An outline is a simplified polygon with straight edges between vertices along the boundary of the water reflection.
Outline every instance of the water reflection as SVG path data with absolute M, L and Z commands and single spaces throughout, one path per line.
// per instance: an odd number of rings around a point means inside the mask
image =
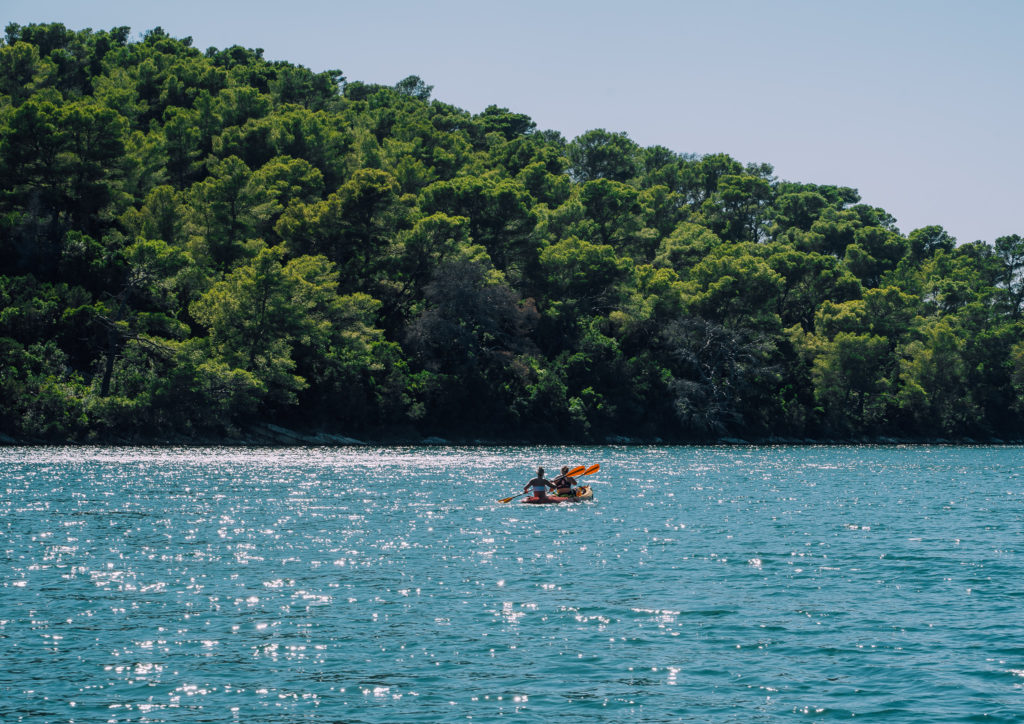
M 1021 594 L 1021 479 L 1016 448 L 738 448 L 460 448 L 298 449 L 0 448 L 4 495 L 0 497 L 0 638 L 5 651 L 1 720 L 197 721 L 231 715 L 240 721 L 351 720 L 386 722 L 517 716 L 541 720 L 736 720 L 736 713 L 775 720 L 814 718 L 830 711 L 873 716 L 900 702 L 900 714 L 928 720 L 952 711 L 969 716 L 1020 710 L 1022 636 L 1012 617 Z M 554 468 L 563 463 L 601 462 L 596 502 L 567 506 L 525 506 L 495 502 L 520 488 L 538 463 Z

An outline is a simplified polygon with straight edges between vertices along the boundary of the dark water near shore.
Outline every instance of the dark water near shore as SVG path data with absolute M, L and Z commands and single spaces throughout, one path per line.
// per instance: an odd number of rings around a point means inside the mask
M 0 722 L 429 722 L 462 720 L 696 722 L 855 721 L 1024 721 L 1024 449 L 1017 447 L 734 447 L 272 449 L 0 448 Z M 520 490 L 535 465 L 601 463 L 594 502 L 559 506 L 498 505 L 496 500 Z

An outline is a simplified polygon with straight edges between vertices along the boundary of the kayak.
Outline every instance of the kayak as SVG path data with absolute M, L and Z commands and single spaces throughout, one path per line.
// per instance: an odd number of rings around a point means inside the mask
M 543 500 L 536 497 L 532 497 L 521 500 L 520 503 L 531 504 L 557 504 L 567 502 L 579 502 L 593 499 L 593 492 L 590 486 L 583 486 L 574 489 L 576 496 L 559 496 L 549 495 Z

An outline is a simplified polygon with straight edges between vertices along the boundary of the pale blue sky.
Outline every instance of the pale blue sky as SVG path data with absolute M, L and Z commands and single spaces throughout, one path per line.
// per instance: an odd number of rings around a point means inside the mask
M 133 39 L 157 25 L 176 37 L 191 36 L 197 48 L 237 45 L 263 48 L 267 59 L 290 61 L 317 70 L 340 68 L 349 80 L 391 84 L 413 73 L 434 87 L 434 97 L 475 113 L 494 103 L 531 116 L 540 127 L 558 130 L 569 139 L 593 127 L 625 132 L 641 145 L 662 145 L 682 153 L 726 152 L 743 162 L 771 162 L 779 179 L 857 187 L 865 202 L 888 210 L 904 233 L 928 224 L 940 224 L 962 242 L 1024 232 L 1024 42 L 1024 0 L 866 0 L 841 3 L 830 0 L 628 0 L 525 0 L 499 3 L 482 0 L 359 2 L 308 0 L 273 1 L 0 0 L 3 24 L 59 21 L 74 29 L 131 26 Z

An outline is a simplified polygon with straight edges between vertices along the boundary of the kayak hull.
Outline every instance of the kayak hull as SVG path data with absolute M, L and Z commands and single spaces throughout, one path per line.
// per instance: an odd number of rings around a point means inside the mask
M 520 502 L 526 504 L 558 504 L 565 503 L 580 502 L 593 499 L 593 492 L 590 486 L 582 486 L 577 489 L 578 494 L 574 497 L 549 495 L 544 499 L 533 497 L 524 499 Z

